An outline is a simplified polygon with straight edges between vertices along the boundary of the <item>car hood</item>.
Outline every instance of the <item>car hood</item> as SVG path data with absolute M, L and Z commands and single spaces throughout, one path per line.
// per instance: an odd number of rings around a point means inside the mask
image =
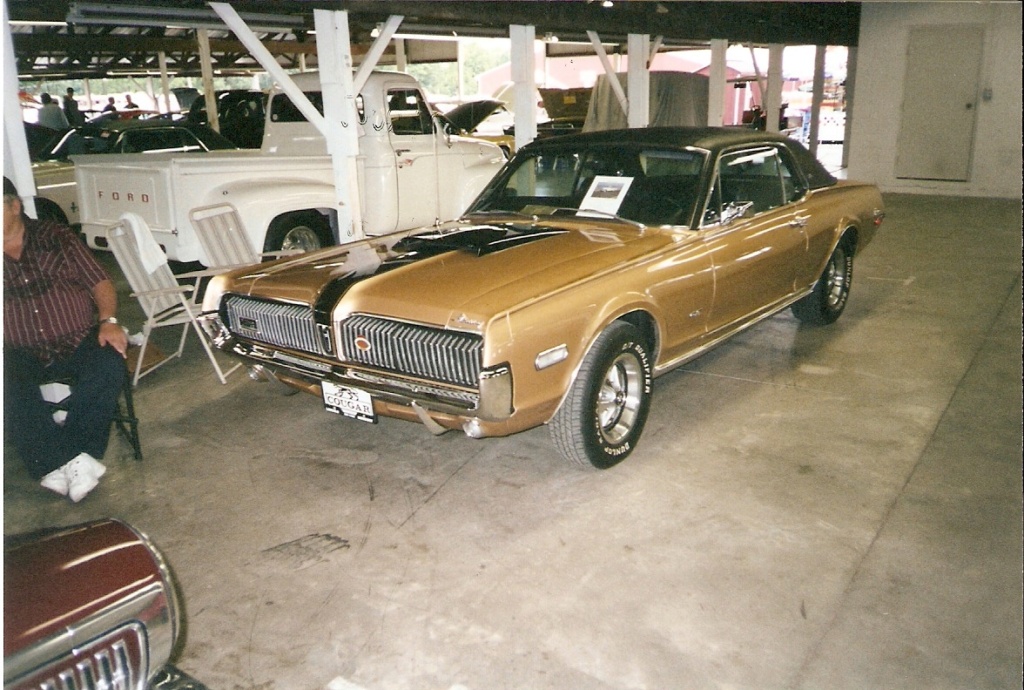
M 345 246 L 235 274 L 230 291 L 258 297 L 310 304 L 323 318 L 341 319 L 351 313 L 369 313 L 466 330 L 482 330 L 488 320 L 625 263 L 639 260 L 667 244 L 682 241 L 684 235 L 617 222 L 591 222 L 574 219 L 565 221 L 536 223 L 504 222 L 450 224 L 432 231 L 412 234 L 387 246 L 384 241 L 364 243 L 354 250 Z
M 33 175 L 37 183 L 43 179 L 47 180 L 57 178 L 67 178 L 70 180 L 74 180 L 74 166 L 72 162 L 68 161 L 47 161 L 45 162 L 36 162 L 32 163 L 32 167 Z
M 466 103 L 455 107 L 443 115 L 460 130 L 471 132 L 489 116 L 504 105 L 500 100 L 483 100 Z

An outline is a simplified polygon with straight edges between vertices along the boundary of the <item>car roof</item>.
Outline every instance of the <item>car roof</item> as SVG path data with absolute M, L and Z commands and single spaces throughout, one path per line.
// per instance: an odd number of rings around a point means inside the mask
M 572 149 L 606 145 L 623 146 L 657 146 L 680 149 L 691 147 L 706 150 L 715 155 L 726 149 L 739 145 L 764 143 L 769 144 L 781 144 L 791 151 L 805 174 L 811 187 L 818 188 L 835 184 L 836 180 L 801 143 L 780 134 L 739 127 L 654 127 L 582 132 L 537 140 L 519 150 L 525 155 L 540 150 Z

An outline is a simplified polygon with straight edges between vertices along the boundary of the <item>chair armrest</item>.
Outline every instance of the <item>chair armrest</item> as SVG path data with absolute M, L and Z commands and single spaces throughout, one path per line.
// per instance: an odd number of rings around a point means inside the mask
M 177 294 L 187 294 L 194 291 L 194 286 L 186 285 L 164 288 L 149 290 L 131 294 L 132 297 L 142 297 L 159 296 Z
M 228 271 L 245 266 L 243 263 L 239 265 L 223 266 L 175 274 L 176 279 L 186 279 L 212 277 L 223 274 Z
M 289 250 L 280 250 L 269 252 L 265 252 L 258 254 L 262 258 L 267 258 L 274 259 L 306 253 L 303 250 L 295 249 Z

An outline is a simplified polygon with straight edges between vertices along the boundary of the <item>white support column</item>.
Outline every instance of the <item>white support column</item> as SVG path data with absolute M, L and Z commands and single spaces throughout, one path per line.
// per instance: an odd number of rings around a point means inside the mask
M 766 130 L 770 132 L 778 132 L 782 100 L 782 67 L 784 46 L 780 44 L 769 44 L 769 61 L 767 87 L 767 93 L 765 94 L 764 107 L 766 118 Z
M 212 60 L 207 29 L 201 27 L 197 32 L 200 57 L 202 82 L 209 126 L 219 132 L 219 122 L 212 70 Z
M 354 93 L 359 93 L 365 84 L 368 77 L 379 61 L 404 18 L 400 15 L 392 15 L 388 19 L 364 57 L 353 79 Z M 346 35 L 348 30 L 346 21 Z
M 809 126 L 808 145 L 810 152 L 816 156 L 820 138 L 820 112 L 824 97 L 824 78 L 826 46 L 818 45 L 815 50 L 814 71 L 812 86 L 812 101 Z
M 711 61 L 709 77 L 709 94 L 708 125 L 718 127 L 724 124 L 725 99 L 727 84 L 727 70 L 726 58 L 728 46 L 728 39 L 714 39 L 710 41 L 711 55 Z
M 345 243 L 365 237 L 362 225 L 357 163 L 358 149 L 358 120 L 355 102 L 358 91 L 354 87 L 353 66 L 347 11 L 314 10 L 314 20 L 325 121 L 328 125 L 325 132 L 328 151 L 331 155 L 336 194 L 337 230 L 339 243 Z
M 511 44 L 511 57 L 514 100 L 515 141 L 516 149 L 521 148 L 535 139 L 537 130 L 536 109 L 535 56 L 534 48 L 535 36 L 535 27 L 530 25 L 511 25 L 509 29 Z
M 650 45 L 650 35 L 638 34 L 629 34 L 627 40 L 628 64 L 627 82 L 628 94 L 628 101 L 627 120 L 629 128 L 644 128 L 648 126 L 650 121 L 650 79 L 649 75 Z
M 628 99 L 624 89 L 619 81 L 616 69 L 613 67 L 597 33 L 593 31 L 587 31 L 587 34 L 602 65 L 608 78 L 608 80 L 624 114 L 628 116 L 629 108 Z
M 30 217 L 37 218 L 34 200 L 36 191 L 18 94 L 19 90 L 19 83 L 6 2 L 0 2 L 2 6 L 3 44 L 3 69 L 4 77 L 3 94 L 3 174 L 13 182 L 21 197 L 24 210 Z
M 235 34 L 238 39 L 281 88 L 300 112 L 325 138 L 328 136 L 326 122 L 324 118 L 265 47 L 248 27 L 229 3 L 212 2 L 208 4 Z
M 162 92 L 164 98 L 165 106 L 164 112 L 170 113 L 172 108 L 170 98 L 171 94 L 170 90 L 166 54 L 164 51 L 158 51 L 158 60 L 160 72 Z
M 83 78 L 83 92 L 85 100 L 85 106 L 84 110 L 92 110 L 92 97 L 90 80 L 86 77 L 87 78 Z
M 848 168 L 849 162 L 851 136 L 855 107 L 857 71 L 857 56 L 858 50 L 855 45 L 848 48 L 846 76 L 844 91 L 844 134 L 842 154 L 842 168 Z
M 407 63 L 406 44 L 405 39 L 395 39 L 396 65 L 397 70 L 405 72 L 407 69 Z
M 456 77 L 457 81 L 456 88 L 456 95 L 457 101 L 461 104 L 464 100 L 464 93 L 463 82 L 465 69 L 463 57 L 462 44 L 461 39 L 455 38 L 456 62 Z

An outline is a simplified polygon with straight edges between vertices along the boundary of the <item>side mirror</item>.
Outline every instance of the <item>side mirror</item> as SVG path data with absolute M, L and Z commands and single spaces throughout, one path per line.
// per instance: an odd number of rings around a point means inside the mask
M 754 216 L 754 202 L 750 201 L 744 201 L 740 202 L 728 202 L 723 209 L 721 221 L 723 225 L 728 224 L 739 218 Z
M 438 125 L 448 149 L 452 147 L 452 137 L 456 134 L 454 125 L 447 118 L 436 116 L 434 119 L 437 127 Z

